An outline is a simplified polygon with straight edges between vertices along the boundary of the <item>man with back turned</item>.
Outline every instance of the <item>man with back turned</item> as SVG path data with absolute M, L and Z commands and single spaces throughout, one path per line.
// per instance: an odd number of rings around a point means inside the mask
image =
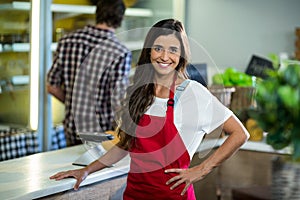
M 129 82 L 128 78 L 131 65 L 131 52 L 116 38 L 115 29 L 120 27 L 125 13 L 125 6 L 122 0 L 99 0 L 97 4 L 96 13 L 96 25 L 87 25 L 83 28 L 62 37 L 59 41 L 52 66 L 47 75 L 47 91 L 59 100 L 64 103 L 65 107 L 64 129 L 68 146 L 80 144 L 82 143 L 77 133 L 80 132 L 101 132 L 113 129 L 115 107 L 118 106 L 120 101 Z

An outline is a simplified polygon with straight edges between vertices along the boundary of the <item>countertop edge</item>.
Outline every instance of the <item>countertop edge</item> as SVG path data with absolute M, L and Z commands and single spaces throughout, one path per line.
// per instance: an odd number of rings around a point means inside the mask
M 264 139 L 260 141 L 251 141 L 249 140 L 244 144 L 240 147 L 240 150 L 246 150 L 260 152 L 266 153 L 283 154 L 291 154 L 291 148 L 289 147 L 283 148 L 285 149 L 277 150 L 273 149 L 273 147 L 267 144 L 265 140 L 266 140 L 266 138 L 262 138 Z M 221 137 L 223 138 L 208 139 L 204 139 L 197 149 L 196 153 L 197 152 L 202 152 L 211 150 L 217 148 L 221 145 L 223 144 L 227 137 Z

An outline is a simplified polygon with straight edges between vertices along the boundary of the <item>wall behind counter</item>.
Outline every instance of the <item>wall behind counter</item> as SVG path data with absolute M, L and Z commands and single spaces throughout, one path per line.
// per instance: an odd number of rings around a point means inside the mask
M 218 67 L 223 69 L 229 66 L 233 66 L 243 71 L 245 70 L 252 54 L 266 56 L 270 53 L 275 53 L 286 52 L 292 55 L 294 51 L 295 33 L 295 27 L 300 27 L 300 11 L 299 13 L 300 4 L 300 0 L 288 0 L 284 1 L 280 0 L 188 0 L 186 7 L 186 26 L 188 35 L 202 45 L 208 52 Z M 201 62 L 201 56 L 193 58 L 193 62 Z

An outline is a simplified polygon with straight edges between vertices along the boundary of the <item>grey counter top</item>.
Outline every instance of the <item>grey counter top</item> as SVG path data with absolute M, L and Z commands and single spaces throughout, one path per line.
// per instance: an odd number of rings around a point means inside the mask
M 80 168 L 80 166 L 75 166 L 71 164 L 86 151 L 84 144 L 55 151 L 40 153 L 16 159 L 0 162 L 0 199 L 32 199 L 46 196 L 71 189 L 75 183 L 75 179 L 72 178 L 64 179 L 60 181 L 50 180 L 49 177 L 59 171 Z M 117 163 L 112 167 L 90 174 L 82 184 L 82 186 L 105 180 L 126 174 L 129 169 L 129 163 L 130 159 L 127 155 L 124 159 Z M 241 149 L 261 152 L 287 154 L 290 152 L 288 148 L 280 151 L 274 151 L 271 146 L 267 145 L 264 141 L 258 142 L 249 141 L 241 147 Z M 199 147 L 197 151 L 200 152 L 204 152 L 216 148 L 224 142 L 225 138 L 221 138 L 219 139 L 205 139 Z
M 50 180 L 49 177 L 59 171 L 80 168 L 80 166 L 71 165 L 75 160 L 86 151 L 84 145 L 80 145 L 59 150 L 41 153 L 36 154 L 24 157 L 1 162 L 0 163 L 0 199 L 32 199 L 46 196 L 52 194 L 67 190 L 72 189 L 75 183 L 75 179 L 72 178 L 64 179 L 60 181 Z M 112 167 L 91 174 L 83 181 L 82 186 L 116 177 L 127 173 L 129 169 L 129 157 L 126 157 L 117 163 Z

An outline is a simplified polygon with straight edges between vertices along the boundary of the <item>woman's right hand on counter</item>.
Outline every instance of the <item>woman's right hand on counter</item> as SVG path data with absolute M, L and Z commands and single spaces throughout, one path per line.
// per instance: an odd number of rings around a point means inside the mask
M 71 170 L 59 172 L 54 175 L 50 176 L 50 179 L 60 180 L 66 178 L 72 177 L 76 179 L 77 180 L 75 185 L 74 186 L 74 190 L 78 190 L 79 187 L 82 181 L 85 180 L 89 173 L 86 167 L 85 168 L 73 170 Z
M 119 161 L 123 158 L 128 154 L 128 151 L 126 151 L 120 148 L 115 145 L 111 148 L 102 156 L 85 167 L 80 169 L 71 170 L 59 172 L 54 175 L 50 176 L 50 179 L 61 180 L 61 179 L 73 177 L 77 180 L 76 184 L 74 186 L 74 190 L 78 190 L 79 187 L 82 181 L 84 181 L 88 175 L 112 165 Z

